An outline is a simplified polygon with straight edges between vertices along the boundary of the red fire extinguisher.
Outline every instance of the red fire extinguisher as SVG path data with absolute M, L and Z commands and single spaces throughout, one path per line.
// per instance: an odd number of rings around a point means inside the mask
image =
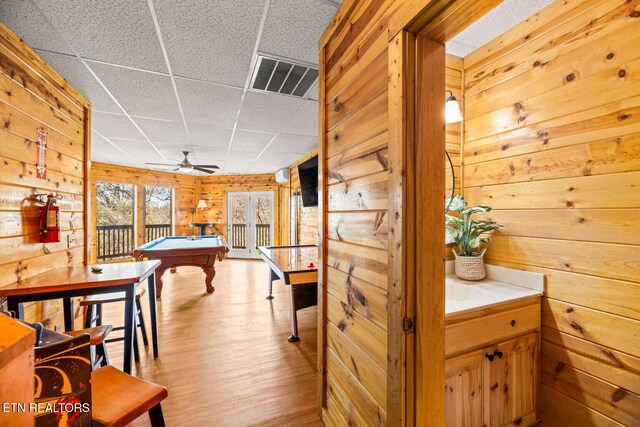
M 40 227 L 41 241 L 44 243 L 54 243 L 60 241 L 60 228 L 59 207 L 55 205 L 56 201 L 61 199 L 60 195 L 55 196 L 51 194 L 47 195 L 47 199 L 44 206 L 40 207 Z

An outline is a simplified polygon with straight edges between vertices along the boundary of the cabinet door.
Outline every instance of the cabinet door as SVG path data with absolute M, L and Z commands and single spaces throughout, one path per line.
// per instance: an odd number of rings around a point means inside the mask
M 482 392 L 484 351 L 475 351 L 445 360 L 445 426 L 456 427 L 483 427 L 482 404 Z
M 517 424 L 526 417 L 530 418 L 532 414 L 536 412 L 538 369 L 538 333 L 533 333 L 503 342 L 493 347 L 495 356 L 492 362 L 487 361 L 485 369 L 489 369 L 490 421 L 490 426 L 500 427 L 509 425 L 513 423 Z

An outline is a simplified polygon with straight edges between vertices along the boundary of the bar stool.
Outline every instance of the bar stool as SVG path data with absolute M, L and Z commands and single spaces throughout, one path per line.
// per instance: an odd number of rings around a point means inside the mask
M 92 346 L 91 356 L 92 364 L 92 371 L 105 366 L 109 365 L 109 362 L 106 348 L 107 336 L 113 329 L 112 325 L 107 324 L 80 330 L 66 331 L 65 334 L 72 337 L 76 337 L 84 334 L 88 334 L 90 338 L 90 346 Z
M 124 292 L 92 295 L 83 300 L 78 304 L 82 307 L 86 307 L 85 320 L 85 328 L 89 328 L 96 325 L 101 327 L 102 323 L 102 305 L 117 302 L 122 302 L 126 299 Z M 141 304 L 141 298 L 145 293 L 145 289 L 138 287 L 135 294 L 136 320 L 136 326 L 141 329 L 143 343 L 145 347 L 148 346 L 148 339 Z M 134 336 L 134 358 L 137 363 L 139 360 L 139 353 L 137 336 L 137 332 Z M 105 339 L 105 343 L 124 341 L 123 337 Z M 111 329 L 114 331 L 124 330 L 124 326 L 118 326 Z

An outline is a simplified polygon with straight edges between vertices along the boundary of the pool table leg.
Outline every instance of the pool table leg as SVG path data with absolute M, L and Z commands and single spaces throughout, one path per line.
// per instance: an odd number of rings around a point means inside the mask
M 215 269 L 212 265 L 211 267 L 203 267 L 202 269 L 206 276 L 205 280 L 207 293 L 213 293 L 215 289 L 212 285 L 212 282 L 216 274 Z
M 155 274 L 155 277 L 156 299 L 161 299 L 161 295 L 163 286 L 162 277 L 166 270 L 160 267 L 158 267 L 155 271 L 154 276 Z

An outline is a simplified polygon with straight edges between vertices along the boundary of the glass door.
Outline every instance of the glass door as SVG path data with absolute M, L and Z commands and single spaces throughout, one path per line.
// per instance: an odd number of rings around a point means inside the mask
M 274 215 L 274 197 L 273 192 L 236 192 L 228 194 L 228 242 L 230 250 L 229 256 L 240 258 L 259 258 L 257 246 L 268 246 L 273 244 L 274 227 L 273 223 Z

